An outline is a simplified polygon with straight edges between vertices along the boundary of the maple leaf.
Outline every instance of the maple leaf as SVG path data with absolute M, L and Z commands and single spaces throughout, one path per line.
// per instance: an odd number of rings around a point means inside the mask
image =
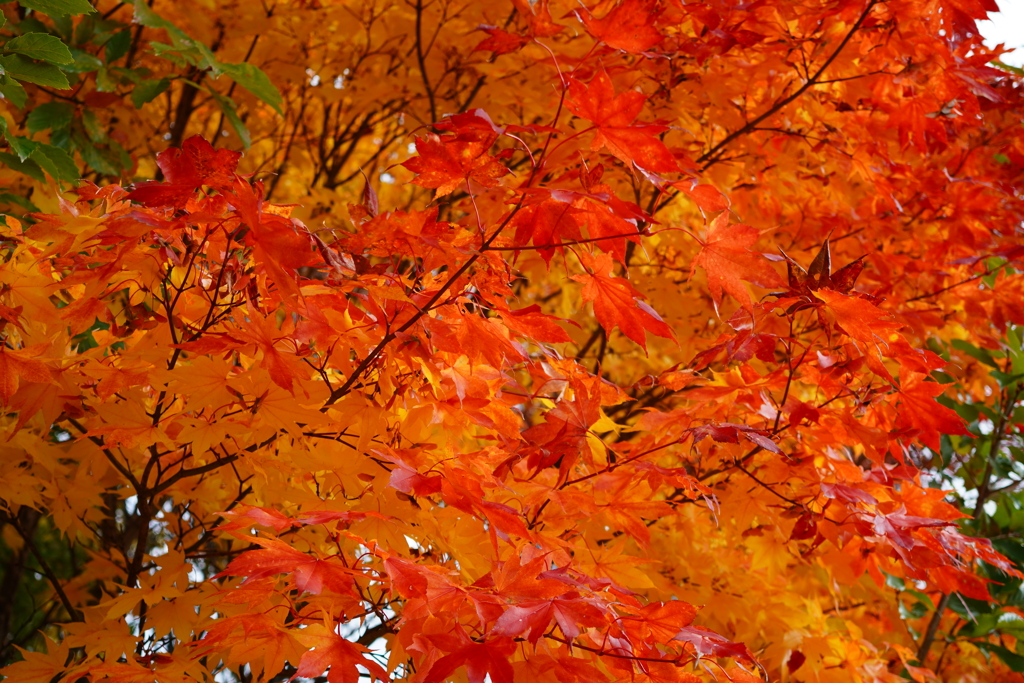
M 390 679 L 383 667 L 365 655 L 369 650 L 338 635 L 334 630 L 319 624 L 312 624 L 303 629 L 297 637 L 307 647 L 314 648 L 303 654 L 290 681 L 299 678 L 317 678 L 327 671 L 327 679 L 329 683 L 357 683 L 360 678 L 358 667 L 365 667 L 374 679 L 389 683 Z
M 822 289 L 828 289 L 847 295 L 852 289 L 857 279 L 864 268 L 863 256 L 849 263 L 834 273 L 831 270 L 831 255 L 830 238 L 826 239 L 806 271 L 802 267 L 783 252 L 787 265 L 789 290 L 780 294 L 781 297 L 801 297 L 813 303 L 813 292 Z
M 257 671 L 262 671 L 269 678 L 282 669 L 285 661 L 299 660 L 300 646 L 295 637 L 268 615 L 244 613 L 218 620 L 205 634 L 201 640 L 189 642 L 190 646 L 196 648 L 198 656 L 217 648 L 229 665 L 245 664 Z
M 685 626 L 672 638 L 692 645 L 698 656 L 728 657 L 753 662 L 754 658 L 747 647 L 743 644 L 730 641 L 719 634 L 704 628 L 696 626 Z
M 516 647 L 514 642 L 509 638 L 496 638 L 483 643 L 476 643 L 468 639 L 460 630 L 460 640 L 465 644 L 451 653 L 437 660 L 425 674 L 422 683 L 440 683 L 461 666 L 465 666 L 469 683 L 485 683 L 488 679 L 496 683 L 514 683 L 514 671 L 507 657 Z
M 843 294 L 827 289 L 814 291 L 814 296 L 823 301 L 842 331 L 854 339 L 873 345 L 898 340 L 899 336 L 895 331 L 904 326 L 895 321 L 892 315 L 883 311 L 870 301 L 860 296 Z
M 587 12 L 582 15 L 582 21 L 590 34 L 612 47 L 633 53 L 640 53 L 649 49 L 663 40 L 663 36 L 654 26 L 657 16 L 655 9 L 658 0 L 621 0 L 602 19 L 597 19 Z
M 498 179 L 509 173 L 508 168 L 487 153 L 497 137 L 496 133 L 479 133 L 462 136 L 447 135 L 442 138 L 434 134 L 416 139 L 415 145 L 419 155 L 401 164 L 418 175 L 413 182 L 423 187 L 435 188 L 438 196 L 447 195 L 470 180 L 484 187 L 494 187 L 498 185 Z
M 314 594 L 320 594 L 326 590 L 335 593 L 346 594 L 352 591 L 353 582 L 348 570 L 336 563 L 309 556 L 276 539 L 253 537 L 245 537 L 251 542 L 261 546 L 261 549 L 247 551 L 233 560 L 218 576 L 245 576 L 247 582 L 279 574 L 292 574 L 298 590 Z
M 587 195 L 568 191 L 532 192 L 543 197 L 539 202 L 531 201 L 515 214 L 509 224 L 515 228 L 514 244 L 522 247 L 531 241 L 548 263 L 556 251 L 562 251 L 560 244 L 582 241 L 584 227 L 590 240 L 603 251 L 609 252 L 620 262 L 625 261 L 625 246 L 627 240 L 638 241 L 637 220 L 651 221 L 651 217 L 605 193 Z M 598 185 L 594 190 L 606 189 Z
M 968 435 L 964 420 L 953 410 L 937 402 L 934 397 L 941 396 L 949 385 L 926 381 L 926 374 L 909 372 L 903 377 L 899 390 L 899 427 L 917 431 L 919 440 L 936 452 L 940 449 L 940 438 L 941 434 L 960 435 Z
M 585 274 L 574 275 L 573 279 L 584 284 L 582 295 L 584 300 L 593 302 L 595 314 L 604 329 L 609 331 L 617 327 L 628 337 L 646 350 L 646 332 L 667 338 L 673 338 L 672 331 L 652 308 L 639 299 L 641 295 L 625 279 L 604 275 L 612 270 L 611 255 L 603 254 L 593 257 L 582 253 L 581 257 L 589 272 Z
M 667 602 L 656 602 L 645 606 L 635 615 L 627 615 L 622 618 L 622 622 L 626 631 L 634 641 L 650 641 L 654 643 L 666 643 L 670 641 L 679 633 L 681 629 L 690 625 L 697 614 L 697 609 L 689 603 L 679 600 L 675 600 Z
M 749 249 L 758 240 L 759 232 L 747 224 L 730 224 L 728 212 L 723 212 L 714 219 L 699 253 L 691 262 L 690 276 L 698 265 L 706 271 L 713 301 L 717 310 L 721 304 L 723 293 L 728 293 L 746 309 L 752 311 L 751 299 L 742 281 L 751 282 L 759 286 L 769 288 L 781 283 L 780 277 L 764 256 Z
M 164 173 L 168 184 L 179 185 L 225 187 L 233 183 L 241 152 L 225 149 L 216 149 L 203 137 L 197 135 L 189 138 L 183 142 L 180 148 L 171 147 L 157 155 L 157 164 Z
M 66 641 L 55 643 L 47 639 L 47 652 L 36 652 L 25 650 L 15 645 L 23 659 L 4 668 L 5 681 L 13 683 L 34 683 L 45 680 L 49 680 L 67 671 L 67 658 L 69 647 Z
M 895 512 L 887 514 L 876 514 L 873 519 L 874 530 L 880 536 L 885 537 L 901 548 L 908 550 L 914 547 L 915 541 L 907 530 L 953 526 L 952 522 L 908 515 L 904 514 L 905 507 Z
M 531 2 L 530 0 L 513 0 L 513 3 L 520 14 L 527 18 L 530 28 L 530 32 L 537 37 L 548 37 L 556 35 L 562 31 L 563 27 L 553 21 L 550 12 L 550 0 L 539 0 Z
M 738 435 L 742 433 L 747 440 L 764 449 L 777 454 L 782 454 L 782 452 L 765 431 L 747 425 L 728 423 L 715 424 L 714 423 L 688 429 L 693 434 L 694 444 L 698 443 L 704 438 L 709 436 L 714 440 L 721 443 L 738 443 Z
M 558 323 L 571 321 L 564 321 L 554 316 L 546 315 L 541 312 L 540 306 L 533 305 L 521 309 L 501 311 L 502 316 L 510 328 L 524 337 L 548 343 L 570 342 L 571 338 Z
M 277 343 L 280 332 L 276 326 L 276 321 L 260 315 L 251 310 L 248 316 L 238 321 L 239 328 L 234 334 L 238 339 L 252 343 L 262 352 L 262 363 L 267 369 L 269 376 L 276 384 L 289 392 L 293 392 L 293 383 L 305 374 L 301 364 L 294 355 L 284 353 L 277 348 Z
M 679 168 L 674 156 L 656 136 L 668 129 L 655 125 L 637 125 L 633 123 L 642 111 L 647 96 L 635 90 L 628 90 L 617 95 L 608 73 L 602 70 L 587 84 L 574 79 L 570 81 L 567 105 L 573 113 L 592 122 L 597 127 L 591 148 L 597 150 L 606 147 L 608 151 L 628 165 L 635 164 L 649 171 L 658 172 L 677 172 Z
M 17 392 L 23 381 L 38 383 L 50 383 L 53 379 L 53 374 L 48 366 L 42 361 L 38 359 L 38 355 L 45 351 L 47 345 L 40 344 L 20 351 L 10 350 L 5 347 L 0 347 L 0 404 L 7 406 L 11 405 L 11 400 Z
M 474 51 L 490 51 L 497 55 L 505 54 L 516 51 L 529 42 L 529 38 L 508 32 L 500 28 L 488 26 L 481 26 L 480 29 L 487 33 L 489 37 L 480 42 L 474 49 Z
M 728 209 L 730 205 L 729 199 L 720 191 L 712 185 L 706 184 L 700 184 L 695 180 L 685 180 L 671 184 L 672 186 L 680 189 L 695 202 L 703 212 L 715 212 Z
M 194 195 L 196 190 L 205 185 L 221 189 L 232 185 L 241 153 L 225 149 L 215 150 L 209 142 L 197 135 L 185 140 L 181 147 L 171 147 L 157 155 L 157 163 L 168 182 L 157 181 L 137 183 L 134 190 L 127 195 L 129 200 L 148 206 L 182 206 Z
M 548 627 L 554 614 L 554 609 L 552 601 L 546 600 L 530 601 L 509 607 L 496 621 L 491 631 L 492 635 L 515 638 L 528 631 L 527 639 L 532 643 L 536 643 Z

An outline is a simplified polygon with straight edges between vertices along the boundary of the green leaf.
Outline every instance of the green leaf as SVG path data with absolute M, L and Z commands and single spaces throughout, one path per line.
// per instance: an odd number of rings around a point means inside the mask
M 102 92 L 114 92 L 117 88 L 117 82 L 112 78 L 108 69 L 102 66 L 96 73 L 96 81 L 97 91 Z
M 75 48 L 71 48 L 71 52 L 74 60 L 73 63 L 62 68 L 67 72 L 82 73 L 92 72 L 100 69 L 103 65 L 103 61 L 85 51 Z
M 239 137 L 245 149 L 248 149 L 251 145 L 251 137 L 247 128 L 238 115 L 234 102 L 230 98 L 211 92 L 213 96 L 232 128 Z
M 972 622 L 981 615 L 991 613 L 994 609 L 988 602 L 972 598 L 958 594 L 952 596 L 947 606 L 954 612 L 959 615 L 966 621 Z
M 990 351 L 975 346 L 966 341 L 958 339 L 951 340 L 951 345 L 957 349 L 989 366 L 999 369 L 1000 367 L 992 356 Z
M 15 79 L 61 90 L 71 89 L 65 74 L 58 68 L 52 64 L 35 62 L 20 54 L 0 57 L 0 64 L 6 72 Z
M 49 16 L 54 17 L 69 15 L 87 14 L 97 11 L 88 0 L 18 0 L 19 4 L 28 9 L 40 12 Z
M 51 101 L 42 104 L 34 108 L 29 114 L 26 121 L 26 127 L 30 132 L 35 133 L 50 129 L 56 130 L 70 125 L 73 118 L 75 109 L 73 105 L 64 102 Z
M 135 6 L 134 17 L 135 22 L 147 28 L 181 31 L 173 23 L 159 16 L 148 4 L 145 0 L 139 1 L 132 1 Z
M 52 177 L 58 180 L 72 181 L 80 179 L 80 172 L 72 157 L 62 150 L 54 146 L 39 143 L 31 158 L 45 171 Z
M 92 144 L 82 136 L 76 136 L 75 140 L 77 148 L 83 159 L 90 168 L 106 176 L 118 176 L 121 170 L 103 152 Z
M 935 605 L 931 598 L 924 593 L 916 590 L 907 590 L 906 593 L 916 598 L 919 602 L 923 604 L 928 611 L 935 611 Z
M 170 80 L 165 77 L 160 79 L 149 79 L 141 81 L 133 90 L 131 94 L 131 99 L 136 109 L 141 109 L 143 105 L 151 101 L 168 89 L 170 85 Z
M 1009 668 L 1016 673 L 1024 672 L 1024 657 L 1004 647 L 985 642 L 973 642 L 978 648 L 995 655 Z
M 82 112 L 81 121 L 90 141 L 97 144 L 102 144 L 107 142 L 107 133 L 97 116 L 95 111 L 88 109 Z
M 901 600 L 898 605 L 901 618 L 905 619 L 918 619 L 928 614 L 928 611 L 924 604 L 919 601 L 915 601 L 911 607 L 908 608 Z
M 173 46 L 167 46 L 157 43 L 150 43 L 158 57 L 168 48 L 181 54 L 202 69 L 210 69 L 215 78 L 221 73 L 221 65 L 206 45 L 191 38 L 183 31 L 170 21 L 163 18 L 150 8 L 144 0 L 135 0 L 135 22 L 149 28 L 165 29 L 172 40 Z
M 1024 374 L 1010 374 L 1000 371 L 995 371 L 995 370 L 990 373 L 992 377 L 996 379 L 1000 386 L 1005 388 L 1014 384 L 1020 379 L 1024 378 Z
M 40 212 L 40 209 L 25 197 L 12 193 L 5 192 L 0 194 L 0 203 L 5 203 L 19 206 L 29 212 Z
M 1019 75 L 1024 75 L 1024 68 L 1019 67 L 1004 63 L 1000 61 L 993 61 L 989 63 L 996 67 L 1010 72 Z
M 0 78 L 0 93 L 6 99 L 20 109 L 24 107 L 27 102 L 27 94 L 22 85 L 8 76 L 5 75 Z
M 10 146 L 12 151 L 23 161 L 29 157 L 35 150 L 39 143 L 37 143 L 28 138 L 20 136 L 15 136 L 5 129 L 4 135 Z
M 889 574 L 885 574 L 886 581 L 886 585 L 898 591 L 903 591 L 905 588 L 905 583 L 903 579 L 899 577 Z
M 45 33 L 27 33 L 9 40 L 4 46 L 4 50 L 21 54 L 31 58 L 57 64 L 68 64 L 74 61 L 69 48 L 59 38 Z
M 113 62 L 125 56 L 130 48 L 132 40 L 132 35 L 130 29 L 126 29 L 116 33 L 105 43 L 105 57 L 108 64 Z
M 271 106 L 278 114 L 282 114 L 281 106 L 283 101 L 281 94 L 263 71 L 247 62 L 239 64 L 220 64 L 221 70 L 230 78 L 262 101 Z
M 191 50 L 191 58 L 182 55 L 175 46 L 155 41 L 149 43 L 150 48 L 155 56 L 165 59 L 180 68 L 185 68 L 190 65 L 194 65 L 198 60 L 198 52 Z
M 22 161 L 16 155 L 4 152 L 0 152 L 0 162 L 15 172 L 28 176 L 42 183 L 46 182 L 43 172 L 37 163 L 31 160 Z
M 954 403 L 953 408 L 957 414 L 967 422 L 969 423 L 973 423 L 978 420 L 979 414 L 980 412 L 977 406 L 967 403 Z

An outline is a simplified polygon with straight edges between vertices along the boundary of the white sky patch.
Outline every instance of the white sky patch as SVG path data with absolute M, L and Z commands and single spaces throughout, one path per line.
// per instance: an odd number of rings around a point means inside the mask
M 990 14 L 990 20 L 977 22 L 978 28 L 983 37 L 986 44 L 992 47 L 1003 43 L 1007 48 L 1015 48 L 1014 52 L 1003 55 L 1002 60 L 1006 64 L 1019 67 L 1024 67 L 1024 0 L 996 0 L 1001 12 L 994 14 Z

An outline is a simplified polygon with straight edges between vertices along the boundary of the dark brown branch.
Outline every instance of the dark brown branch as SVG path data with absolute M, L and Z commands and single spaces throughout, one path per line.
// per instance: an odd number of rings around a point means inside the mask
M 71 621 L 83 621 L 82 615 L 73 605 L 55 573 L 35 545 L 32 537 L 23 530 L 17 520 L 13 518 L 9 521 L 26 544 L 38 563 L 43 574 L 48 580 L 68 614 Z
M 947 607 L 952 593 L 944 593 L 930 620 L 916 655 L 918 661 L 922 666 L 934 641 L 943 615 Z

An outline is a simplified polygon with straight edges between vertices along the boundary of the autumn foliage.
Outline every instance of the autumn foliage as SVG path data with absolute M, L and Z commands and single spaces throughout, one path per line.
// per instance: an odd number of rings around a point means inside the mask
M 11 683 L 320 680 L 430 683 L 1009 680 L 1024 668 L 1023 582 L 1024 380 L 1024 82 L 976 33 L 993 0 L 813 0 L 809 2 L 637 0 L 327 1 L 22 0 L 2 6 L 0 290 L 0 559 L 0 664 Z

